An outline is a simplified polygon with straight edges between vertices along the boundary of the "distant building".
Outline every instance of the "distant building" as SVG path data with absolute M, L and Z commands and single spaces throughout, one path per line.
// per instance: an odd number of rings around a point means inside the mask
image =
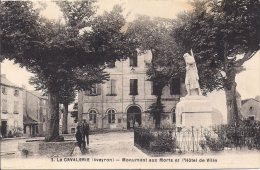
M 156 102 L 156 97 L 153 93 L 153 83 L 147 80 L 148 78 L 146 74 L 146 62 L 151 61 L 152 57 L 151 51 L 148 53 L 122 61 L 118 61 L 114 63 L 107 63 L 109 67 L 105 70 L 110 74 L 110 80 L 102 84 L 97 84 L 89 91 L 79 92 L 78 99 L 78 103 L 79 121 L 84 119 L 90 122 L 91 129 L 103 128 L 104 129 L 131 129 L 136 124 L 144 126 L 153 126 L 155 122 L 151 114 L 146 112 L 151 104 Z M 162 102 L 165 105 L 164 112 L 161 116 L 161 122 L 164 124 L 174 124 L 176 119 L 175 116 L 175 108 L 181 97 L 186 94 L 185 86 L 180 81 L 180 79 L 171 79 L 171 85 L 167 86 L 163 89 Z
M 247 119 L 254 121 L 260 121 L 260 102 L 252 98 L 244 100 L 241 101 L 241 113 L 244 118 Z
M 23 89 L 20 87 L 9 81 L 6 77 L 6 75 L 1 75 L 1 79 L 0 83 L 1 89 L 1 104 L 0 102 L 1 110 L 1 125 L 0 123 L 1 129 L 1 133 L 3 137 L 11 137 L 19 135 L 17 134 L 22 134 L 23 124 Z
M 42 95 L 40 92 L 24 90 L 23 101 L 24 99 L 24 107 L 23 105 L 24 113 L 24 117 L 23 115 L 24 123 L 24 134 L 26 134 L 28 136 L 34 136 L 38 135 L 42 136 L 45 134 L 47 123 L 48 102 L 48 98 L 47 97 Z
M 71 117 L 71 112 L 74 112 L 72 111 L 68 111 L 67 126 L 67 130 L 69 134 L 73 134 L 76 133 L 76 128 L 78 125 L 78 123 L 74 121 L 76 119 L 73 117 Z M 63 115 L 64 114 L 60 113 L 60 119 L 59 123 L 60 127 L 60 135 L 62 132 L 62 125 Z

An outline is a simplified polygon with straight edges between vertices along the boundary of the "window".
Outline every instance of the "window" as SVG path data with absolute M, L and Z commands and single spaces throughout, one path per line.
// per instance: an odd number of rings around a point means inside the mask
M 40 133 L 39 132 L 39 126 L 37 125 L 36 124 L 35 129 L 36 134 Z
M 7 94 L 6 87 L 2 87 L 2 93 L 6 95 Z
M 96 116 L 97 112 L 94 110 L 90 110 L 89 115 L 89 121 L 93 122 L 95 125 L 96 121 Z
M 133 67 L 137 67 L 137 52 L 135 52 L 134 56 L 130 57 L 130 66 Z
M 172 78 L 170 84 L 170 94 L 173 95 L 180 95 L 180 87 L 181 83 L 180 82 L 180 78 Z
M 18 121 L 14 121 L 14 127 L 17 128 L 18 126 Z
M 107 96 L 116 96 L 116 80 L 112 79 L 109 81 L 108 80 L 107 87 Z
M 92 96 L 101 95 L 101 84 L 96 84 L 90 89 L 92 90 L 89 90 L 85 91 L 85 95 L 88 96 Z
M 138 95 L 138 80 L 136 79 L 130 79 L 130 95 Z
M 71 133 L 76 133 L 76 128 L 74 127 L 71 128 Z
M 18 101 L 14 101 L 14 114 L 18 114 L 19 113 L 18 109 L 19 103 Z
M 248 116 L 248 118 L 249 120 L 254 121 L 255 120 L 255 116 L 254 115 L 252 116 Z
M 15 97 L 19 96 L 19 90 L 14 90 L 14 96 L 17 96 Z
M 107 111 L 108 115 L 108 123 L 115 123 L 115 110 L 111 109 Z
M 115 62 L 113 61 L 109 61 L 111 62 L 107 62 L 107 67 L 110 68 L 114 68 L 115 66 Z
M 121 123 L 122 120 L 120 119 L 118 119 L 118 123 Z
M 2 113 L 5 113 L 6 115 L 7 111 L 7 101 L 8 100 L 4 99 L 2 101 Z
M 153 84 L 155 84 L 152 80 L 151 83 L 151 95 L 156 95 L 156 86 Z
M 46 104 L 46 100 L 45 99 L 41 99 L 40 101 L 40 105 L 43 106 L 47 105 Z
M 175 107 L 172 112 L 173 113 L 172 120 L 173 123 L 176 123 L 176 116 Z

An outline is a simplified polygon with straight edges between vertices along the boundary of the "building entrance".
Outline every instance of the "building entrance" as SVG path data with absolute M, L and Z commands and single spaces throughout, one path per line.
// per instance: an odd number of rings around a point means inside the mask
M 7 135 L 7 121 L 1 121 L 1 133 L 3 137 L 6 137 Z
M 130 129 L 134 127 L 135 123 L 138 123 L 138 125 L 141 125 L 141 109 L 137 106 L 132 106 L 128 108 L 127 113 L 127 129 Z

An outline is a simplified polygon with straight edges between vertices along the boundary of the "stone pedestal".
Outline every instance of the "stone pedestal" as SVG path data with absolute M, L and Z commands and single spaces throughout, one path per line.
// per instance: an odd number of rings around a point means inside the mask
M 212 125 L 212 111 L 211 102 L 204 96 L 185 96 L 187 97 L 182 97 L 176 107 L 176 126 L 179 127 L 191 128 L 192 125 L 196 128 L 203 127 L 207 128 Z

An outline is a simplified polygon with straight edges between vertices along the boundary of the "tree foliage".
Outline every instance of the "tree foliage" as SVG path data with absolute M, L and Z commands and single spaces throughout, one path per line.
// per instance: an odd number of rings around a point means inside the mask
M 37 89 L 43 89 L 47 91 L 49 95 L 50 105 L 50 115 L 48 119 L 48 126 L 47 130 L 46 141 L 52 141 L 59 140 L 59 98 L 62 93 L 61 90 L 66 84 L 70 84 L 70 81 L 78 83 L 74 89 L 84 89 L 88 88 L 84 84 L 86 76 L 90 82 L 89 85 L 97 80 L 90 76 L 98 74 L 96 71 L 103 67 L 104 63 L 111 60 L 118 60 L 131 56 L 133 51 L 133 47 L 126 34 L 120 30 L 125 24 L 125 20 L 122 14 L 122 8 L 116 5 L 111 12 L 106 12 L 102 15 L 98 16 L 94 15 L 96 11 L 93 5 L 92 1 L 68 1 L 56 2 L 59 6 L 64 15 L 64 20 L 55 21 L 40 17 L 39 12 L 33 8 L 32 2 L 28 1 L 10 1 L 1 3 L 1 33 L 1 55 L 8 59 L 14 59 L 16 63 L 20 63 L 20 65 L 36 75 L 30 82 L 36 82 Z M 94 68 L 86 74 L 82 71 L 77 71 L 86 68 Z M 83 75 L 81 78 L 79 75 Z
M 161 124 L 160 123 L 160 115 L 163 111 L 163 107 L 161 101 L 161 97 L 163 88 L 167 85 L 169 85 L 170 79 L 174 77 L 179 77 L 184 74 L 181 71 L 184 65 L 184 63 L 181 59 L 178 51 L 178 47 L 173 39 L 170 35 L 171 31 L 174 26 L 172 20 L 163 18 L 151 18 L 147 16 L 143 15 L 139 15 L 133 22 L 129 23 L 128 33 L 133 36 L 133 40 L 136 44 L 136 47 L 139 51 L 139 53 L 144 53 L 148 51 L 152 52 L 152 57 L 151 61 L 146 63 L 147 69 L 146 73 L 149 81 L 152 81 L 154 88 L 153 94 L 157 96 L 157 101 L 149 107 L 154 116 L 157 125 Z

